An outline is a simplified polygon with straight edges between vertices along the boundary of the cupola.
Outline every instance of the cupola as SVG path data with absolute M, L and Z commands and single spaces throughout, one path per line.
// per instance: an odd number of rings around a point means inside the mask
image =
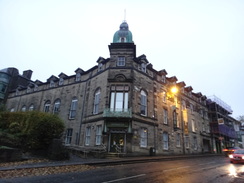
M 115 32 L 113 39 L 113 43 L 133 43 L 132 36 L 132 34 L 130 30 L 129 32 L 129 27 L 126 21 L 125 21 L 120 25 L 120 29 L 119 30 Z

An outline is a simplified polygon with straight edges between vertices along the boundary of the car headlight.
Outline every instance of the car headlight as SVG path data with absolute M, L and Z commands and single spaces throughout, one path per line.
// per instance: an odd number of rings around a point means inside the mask
M 242 159 L 244 159 L 244 156 L 242 156 Z
M 233 155 L 229 155 L 229 158 L 233 158 Z M 244 156 L 242 157 L 243 159 L 244 157 Z

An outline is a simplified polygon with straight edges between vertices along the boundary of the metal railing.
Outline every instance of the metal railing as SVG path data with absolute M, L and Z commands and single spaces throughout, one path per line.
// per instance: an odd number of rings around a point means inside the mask
M 127 109 L 117 109 L 105 108 L 103 113 L 103 117 L 119 117 L 130 118 L 132 117 L 132 113 L 131 108 Z

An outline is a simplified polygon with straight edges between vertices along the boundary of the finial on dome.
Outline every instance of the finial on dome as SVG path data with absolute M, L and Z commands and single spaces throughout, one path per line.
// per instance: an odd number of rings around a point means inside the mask
M 124 11 L 124 22 L 126 22 L 126 8 Z
M 115 32 L 113 39 L 113 43 L 133 43 L 132 34 L 130 30 L 129 32 L 129 27 L 126 21 L 126 8 L 124 11 L 124 21 L 120 24 L 120 28 L 119 30 Z

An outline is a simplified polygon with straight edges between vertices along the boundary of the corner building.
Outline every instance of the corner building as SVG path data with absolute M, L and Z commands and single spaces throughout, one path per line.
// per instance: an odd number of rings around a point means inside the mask
M 7 102 L 7 108 L 12 111 L 38 110 L 57 114 L 64 120 L 66 127 L 66 131 L 64 135 L 64 144 L 71 147 L 88 147 L 93 148 L 105 145 L 108 153 L 113 152 L 136 155 L 147 155 L 152 151 L 158 154 L 195 154 L 208 152 L 212 152 L 212 144 L 210 134 L 206 103 L 206 97 L 200 93 L 194 93 L 192 87 L 187 85 L 183 82 L 179 82 L 175 76 L 168 78 L 166 70 L 156 71 L 147 59 L 145 55 L 136 56 L 136 46 L 133 41 L 132 33 L 129 30 L 128 24 L 124 21 L 120 26 L 120 29 L 114 34 L 113 41 L 109 46 L 110 58 L 105 59 L 101 57 L 98 58 L 97 65 L 86 71 L 80 68 L 76 69 L 74 75 L 68 76 L 62 72 L 58 77 L 52 75 L 45 83 L 38 80 L 30 83 L 28 87 L 16 90 L 10 93 Z M 178 92 L 171 92 L 172 87 L 177 87 Z

